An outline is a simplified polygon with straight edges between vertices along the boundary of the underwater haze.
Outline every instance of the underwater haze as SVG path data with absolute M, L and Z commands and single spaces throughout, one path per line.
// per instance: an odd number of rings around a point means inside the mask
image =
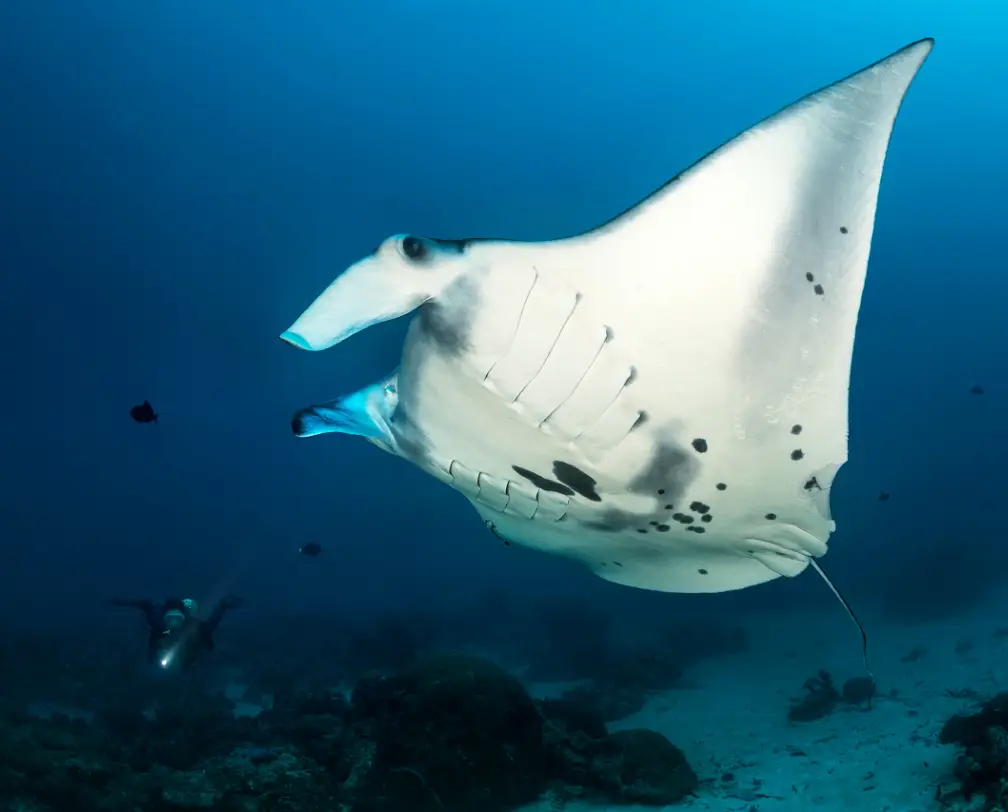
M 899 658 L 945 629 L 953 641 L 974 636 L 973 612 L 1008 628 L 1004 506 L 1008 449 L 1008 279 L 1005 256 L 1008 11 L 994 2 L 702 3 L 533 0 L 333 2 L 49 0 L 0 4 L 0 230 L 0 356 L 3 360 L 0 573 L 6 635 L 108 634 L 123 662 L 144 661 L 144 633 L 108 600 L 194 597 L 209 606 L 226 594 L 243 600 L 217 634 L 230 666 L 243 669 L 243 650 L 268 659 L 277 624 L 290 623 L 310 641 L 383 618 L 438 614 L 442 629 L 472 611 L 555 611 L 570 625 L 656 623 L 703 616 L 752 635 L 747 657 L 773 662 L 777 717 L 819 667 L 861 674 L 860 636 L 829 589 L 813 572 L 734 592 L 694 596 L 647 592 L 605 582 L 577 563 L 496 539 L 462 496 L 356 436 L 293 437 L 294 411 L 373 383 L 399 363 L 408 317 L 369 330 L 322 354 L 299 352 L 277 338 L 336 276 L 393 234 L 545 240 L 581 233 L 625 210 L 724 142 L 786 105 L 925 36 L 937 42 L 898 115 L 885 164 L 851 373 L 849 457 L 831 491 L 835 532 L 821 566 L 864 623 L 877 656 Z M 715 790 L 737 780 L 692 751 L 674 726 L 666 734 Z M 515 620 L 502 659 L 525 656 L 520 637 L 542 632 Z M 900 777 L 930 802 L 942 775 Z M 996 693 L 962 668 L 948 689 Z M 728 798 L 777 810 L 751 783 Z M 939 725 L 960 707 L 913 708 Z M 148 400 L 157 422 L 131 420 L 130 408 Z M 821 663 L 785 657 L 829 645 Z M 983 672 L 1001 674 L 1007 653 L 984 660 Z M 1 681 L 28 679 L 9 658 Z M 899 672 L 879 692 L 924 677 Z

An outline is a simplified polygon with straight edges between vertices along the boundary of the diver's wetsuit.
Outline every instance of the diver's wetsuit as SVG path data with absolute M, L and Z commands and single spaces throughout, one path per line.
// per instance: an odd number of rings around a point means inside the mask
M 132 600 L 112 599 L 110 605 L 141 609 L 149 630 L 148 647 L 148 658 L 166 667 L 169 663 L 167 658 L 184 666 L 191 664 L 202 651 L 212 651 L 215 646 L 213 636 L 227 610 L 241 606 L 241 599 L 228 597 L 218 602 L 209 616 L 202 620 L 192 613 L 184 601 L 171 597 L 159 606 L 148 600 Z M 182 623 L 170 624 L 166 620 L 170 614 L 183 615 Z

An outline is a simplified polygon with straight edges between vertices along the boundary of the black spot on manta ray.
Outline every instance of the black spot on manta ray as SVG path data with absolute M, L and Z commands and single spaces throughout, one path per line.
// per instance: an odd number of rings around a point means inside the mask
M 706 575 L 708 574 L 708 570 L 703 568 L 701 568 L 697 570 L 698 574 L 702 575 Z
M 727 486 L 726 483 L 720 482 L 716 484 L 716 486 L 717 490 L 722 491 L 726 490 Z
M 790 456 L 792 460 L 797 461 L 801 460 L 804 456 L 804 452 L 800 449 L 796 449 L 792 451 Z
M 845 234 L 849 233 L 848 232 L 848 228 L 845 226 L 841 226 L 840 229 L 840 233 Z
M 813 288 L 815 294 L 820 296 L 824 295 L 824 287 L 820 284 L 815 284 Z
M 571 488 L 542 476 L 532 471 L 517 465 L 512 465 L 512 469 L 518 474 L 526 479 L 538 488 L 544 491 L 558 493 L 568 496 L 573 496 L 575 492 Z
M 794 424 L 791 429 L 791 434 L 795 435 L 799 435 L 802 431 L 802 426 L 799 424 Z
M 553 473 L 558 480 L 586 499 L 595 502 L 600 502 L 601 498 L 596 491 L 596 481 L 582 470 L 569 463 L 557 460 L 553 464 Z
M 697 438 L 692 441 L 692 445 L 695 450 L 699 453 L 704 453 L 708 450 L 708 446 L 707 441 L 703 438 Z

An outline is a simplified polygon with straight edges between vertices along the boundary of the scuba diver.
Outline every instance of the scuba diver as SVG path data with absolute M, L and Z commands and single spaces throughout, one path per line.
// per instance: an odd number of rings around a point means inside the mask
M 169 598 L 159 606 L 148 600 L 132 600 L 114 599 L 108 602 L 114 606 L 140 609 L 144 614 L 146 625 L 149 630 L 148 647 L 148 656 L 151 661 L 166 669 L 176 665 L 183 668 L 192 664 L 202 651 L 212 651 L 215 645 L 213 635 L 227 611 L 239 607 L 243 599 L 229 596 L 219 601 L 206 619 L 199 619 L 199 605 L 192 599 Z

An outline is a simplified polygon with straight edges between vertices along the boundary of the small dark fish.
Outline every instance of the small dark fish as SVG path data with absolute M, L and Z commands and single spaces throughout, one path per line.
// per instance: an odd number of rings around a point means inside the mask
M 978 385 L 975 385 L 969 390 L 971 394 L 980 395 L 984 394 L 984 389 Z
M 146 399 L 142 404 L 132 407 L 130 411 L 130 416 L 135 422 L 142 423 L 156 423 L 158 420 L 158 415 L 152 406 Z
M 318 556 L 322 551 L 322 546 L 314 542 L 310 542 L 299 548 L 299 553 L 311 557 Z
M 885 502 L 889 500 L 891 495 L 887 492 L 882 491 L 878 497 L 878 501 Z

